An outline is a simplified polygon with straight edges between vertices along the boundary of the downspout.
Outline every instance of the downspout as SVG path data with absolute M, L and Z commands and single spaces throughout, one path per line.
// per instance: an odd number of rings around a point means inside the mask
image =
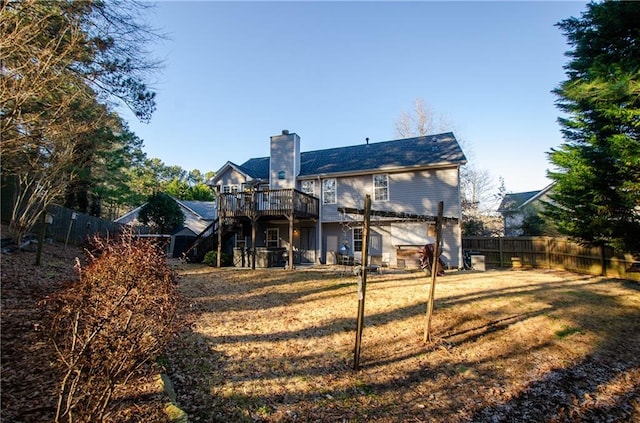
M 319 192 L 320 194 L 318 198 L 318 219 L 316 235 L 316 260 L 318 264 L 322 263 L 323 252 L 322 235 L 323 222 L 322 221 L 322 192 L 321 181 L 320 176 L 317 176 Z M 325 258 L 325 264 L 326 262 L 326 256 Z
M 457 167 L 458 175 L 457 179 L 458 181 L 458 230 L 459 238 L 458 261 L 458 269 L 463 269 L 463 261 L 462 256 L 463 258 L 462 237 L 462 202 L 461 197 L 460 174 L 461 166 L 459 163 Z

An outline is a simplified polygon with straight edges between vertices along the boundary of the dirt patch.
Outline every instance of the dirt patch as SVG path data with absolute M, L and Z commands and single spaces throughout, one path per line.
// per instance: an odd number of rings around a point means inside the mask
M 176 386 L 179 404 L 196 421 L 440 421 L 457 422 L 510 421 L 636 421 L 640 419 L 640 286 L 632 282 L 551 271 L 493 271 L 481 273 L 454 273 L 438 279 L 432 329 L 435 343 L 422 343 L 429 281 L 419 272 L 395 272 L 369 275 L 360 372 L 352 370 L 357 306 L 357 278 L 339 268 L 311 268 L 297 271 L 216 269 L 195 265 L 179 265 L 182 292 L 190 298 L 191 331 L 182 334 L 167 357 L 167 366 Z

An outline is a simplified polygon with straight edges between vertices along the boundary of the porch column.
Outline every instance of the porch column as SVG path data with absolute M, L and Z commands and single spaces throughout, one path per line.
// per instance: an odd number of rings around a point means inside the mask
M 254 271 L 256 267 L 256 235 L 258 215 L 258 208 L 256 202 L 257 195 L 256 197 L 257 185 L 251 188 L 250 204 L 246 205 L 249 209 L 249 216 L 251 220 L 252 232 L 252 237 L 251 260 L 252 262 L 251 267 Z
M 219 269 L 221 266 L 222 244 L 223 218 L 222 215 L 221 198 L 219 195 L 217 199 L 218 201 L 218 220 L 217 243 L 217 261 L 216 265 Z
M 293 214 L 289 214 L 291 215 L 287 216 L 289 221 L 289 236 L 288 259 L 288 270 L 293 270 L 294 262 L 293 244 L 294 242 L 294 218 Z
M 256 266 L 256 229 L 257 219 L 253 218 L 251 220 L 251 240 L 252 238 L 251 245 L 251 266 L 252 270 L 255 270 Z

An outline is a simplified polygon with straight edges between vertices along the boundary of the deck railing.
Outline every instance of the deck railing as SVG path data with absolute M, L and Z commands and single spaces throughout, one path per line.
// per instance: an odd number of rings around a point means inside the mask
M 280 190 L 274 190 L 252 191 L 220 194 L 220 210 L 224 217 L 246 217 L 279 216 L 293 215 L 300 218 L 319 218 L 319 200 L 315 197 L 294 189 L 284 189 Z

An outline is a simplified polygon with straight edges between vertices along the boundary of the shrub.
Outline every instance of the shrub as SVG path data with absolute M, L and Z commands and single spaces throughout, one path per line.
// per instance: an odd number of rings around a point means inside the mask
M 83 268 L 78 265 L 80 279 L 54 298 L 55 313 L 52 328 L 52 336 L 63 373 L 60 383 L 56 421 L 102 421 L 107 413 L 114 411 L 115 405 L 112 400 L 115 388 L 125 384 L 141 367 L 155 359 L 177 328 L 178 295 L 174 272 L 168 267 L 165 254 L 153 243 L 147 240 L 136 239 L 130 234 L 125 234 L 117 240 L 94 239 L 91 251 L 87 253 L 88 264 Z
M 203 263 L 209 266 L 213 267 L 217 267 L 217 251 L 209 251 L 204 255 Z M 221 266 L 228 266 L 232 265 L 233 261 L 232 256 L 226 253 L 222 253 L 221 258 Z

